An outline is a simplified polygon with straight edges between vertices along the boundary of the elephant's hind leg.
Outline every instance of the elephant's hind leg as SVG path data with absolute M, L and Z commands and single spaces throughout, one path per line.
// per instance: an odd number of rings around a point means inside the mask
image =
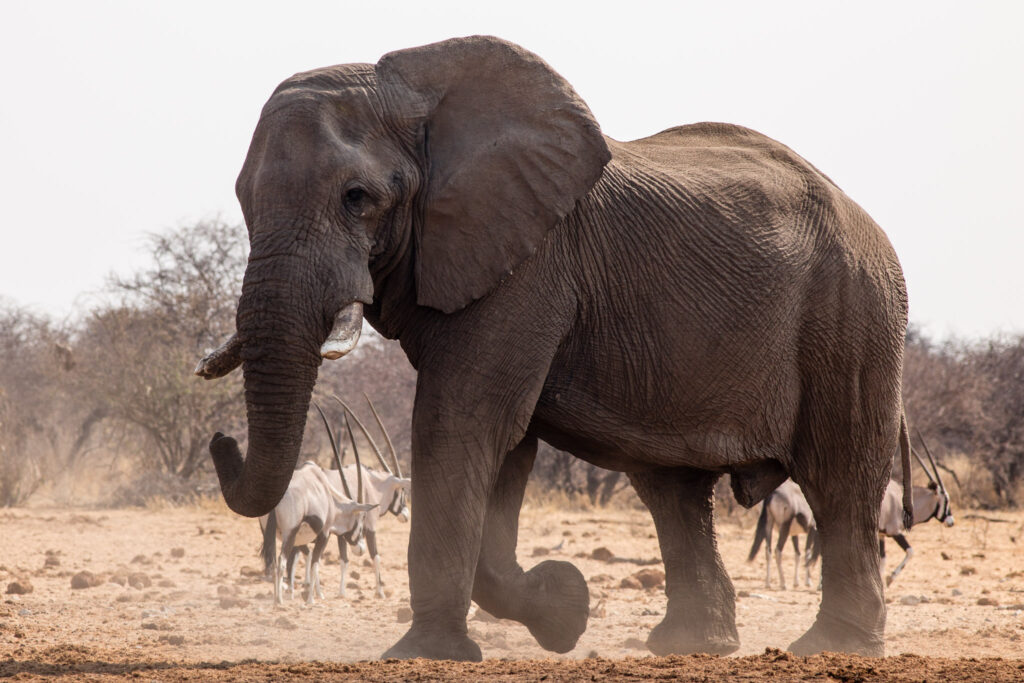
M 484 609 L 497 617 L 517 620 L 526 625 L 543 648 L 560 653 L 571 651 L 586 628 L 589 614 L 589 591 L 581 572 L 569 562 L 545 560 L 525 573 L 516 560 L 516 551 L 519 514 L 528 477 L 533 465 L 537 444 L 535 438 L 528 436 L 507 455 L 489 499 L 480 554 L 475 576 L 472 598 Z
M 629 475 L 635 489 L 652 513 L 666 570 L 666 591 L 668 602 L 665 618 L 652 631 L 647 642 L 648 648 L 657 655 L 698 653 L 728 654 L 740 647 L 735 621 L 735 592 L 719 555 L 713 524 L 713 486 L 720 474 L 688 469 L 667 469 L 654 472 L 633 473 Z
M 849 652 L 869 656 L 882 656 L 884 652 L 884 630 L 886 615 L 879 565 L 877 526 L 879 505 L 889 473 L 887 459 L 896 447 L 898 415 L 892 421 L 892 438 L 888 440 L 864 436 L 864 432 L 883 433 L 863 427 L 860 432 L 847 431 L 852 437 L 847 445 L 849 456 L 816 463 L 813 475 L 801 466 L 793 472 L 794 478 L 804 491 L 817 523 L 822 558 L 821 573 L 822 600 L 816 620 L 811 629 L 788 647 L 795 654 L 808 655 L 823 651 Z

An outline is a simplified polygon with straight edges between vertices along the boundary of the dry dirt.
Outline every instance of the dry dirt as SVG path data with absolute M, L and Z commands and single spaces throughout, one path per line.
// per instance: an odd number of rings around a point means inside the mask
M 934 522 L 915 528 L 910 537 L 917 553 L 890 589 L 886 659 L 830 655 L 801 659 L 779 651 L 811 625 L 820 596 L 811 589 L 769 590 L 764 587 L 764 559 L 746 563 L 756 514 L 751 511 L 718 522 L 721 551 L 738 593 L 737 618 L 743 648 L 734 657 L 650 657 L 642 642 L 665 611 L 662 587 L 644 588 L 639 581 L 622 581 L 646 569 L 661 569 L 653 526 L 646 512 L 633 510 L 564 511 L 552 505 L 527 505 L 522 516 L 519 557 L 527 567 L 543 559 L 566 559 L 576 563 L 590 582 L 592 618 L 576 649 L 563 657 L 543 651 L 521 625 L 475 613 L 468 624 L 487 661 L 479 665 L 427 662 L 370 662 L 406 631 L 398 616 L 408 599 L 405 552 L 409 527 L 387 517 L 379 536 L 388 597 L 374 598 L 373 572 L 366 558 L 355 558 L 347 601 L 336 597 L 339 567 L 332 547 L 322 574 L 328 599 L 308 608 L 300 597 L 275 608 L 270 584 L 261 579 L 258 524 L 212 504 L 190 508 L 84 511 L 21 509 L 0 511 L 0 594 L 15 582 L 32 589 L 30 593 L 0 595 L 0 678 L 52 680 L 62 676 L 95 679 L 142 677 L 157 680 L 275 680 L 283 678 L 366 680 L 443 680 L 492 678 L 500 680 L 621 680 L 641 678 L 815 680 L 1024 680 L 1024 513 L 976 513 L 1004 523 L 960 514 L 956 528 L 947 529 Z M 92 573 L 92 588 L 72 589 L 72 579 L 83 570 Z M 784 565 L 791 582 L 793 553 L 788 548 Z M 890 565 L 902 555 L 894 543 L 889 544 Z

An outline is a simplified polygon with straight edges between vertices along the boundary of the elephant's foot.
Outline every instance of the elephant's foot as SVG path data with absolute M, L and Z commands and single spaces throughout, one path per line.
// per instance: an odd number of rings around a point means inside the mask
M 519 598 L 523 601 L 521 621 L 544 649 L 565 654 L 574 648 L 580 636 L 586 629 L 589 616 L 589 591 L 584 577 L 576 567 L 568 562 L 549 560 L 539 564 L 524 574 L 522 580 L 525 587 Z
M 381 659 L 411 659 L 418 658 L 480 662 L 483 655 L 478 645 L 464 633 L 460 633 L 429 631 L 414 625 L 396 644 L 383 653 Z
M 871 632 L 819 615 L 815 623 L 805 634 L 788 646 L 789 651 L 801 656 L 807 656 L 825 651 L 849 653 L 872 657 L 884 657 L 884 642 L 880 628 L 877 632 Z
M 739 648 L 740 642 L 733 618 L 720 619 L 716 622 L 710 619 L 694 619 L 692 613 L 687 619 L 680 609 L 668 613 L 663 621 L 653 628 L 646 643 L 649 650 L 656 655 L 661 656 L 676 654 L 682 655 L 700 653 L 723 655 L 731 654 Z

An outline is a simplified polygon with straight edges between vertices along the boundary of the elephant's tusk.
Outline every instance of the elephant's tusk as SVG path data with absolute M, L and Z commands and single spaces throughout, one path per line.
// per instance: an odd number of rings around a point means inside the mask
M 362 303 L 357 301 L 342 308 L 336 315 L 332 329 L 327 339 L 321 347 L 320 352 L 322 357 L 329 360 L 335 360 L 345 355 L 355 348 L 361 334 L 362 320 Z

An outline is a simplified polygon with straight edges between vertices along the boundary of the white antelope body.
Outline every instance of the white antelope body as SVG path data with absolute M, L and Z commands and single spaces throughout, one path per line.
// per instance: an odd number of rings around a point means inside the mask
M 282 582 L 285 560 L 290 557 L 303 527 L 310 529 L 315 536 L 313 552 L 307 567 L 309 586 L 307 603 L 313 604 L 314 595 L 322 598 L 323 594 L 319 587 L 319 560 L 331 534 L 342 535 L 356 542 L 363 533 L 366 513 L 375 506 L 352 500 L 334 486 L 320 467 L 315 463 L 307 461 L 294 472 L 289 486 L 277 507 L 266 518 L 266 535 L 281 538 L 281 551 L 274 563 L 275 600 L 280 605 L 282 601 Z
M 805 586 L 811 586 L 810 570 L 817 558 L 818 548 L 816 541 L 817 531 L 812 512 L 799 486 L 789 478 L 765 498 L 758 521 L 753 544 L 748 557 L 748 563 L 755 559 L 762 541 L 766 541 L 766 563 L 765 586 L 771 589 L 772 529 L 779 528 L 779 537 L 775 552 L 781 591 L 786 589 L 782 564 L 782 555 L 787 539 L 791 534 L 795 556 L 793 587 L 798 585 L 799 568 L 801 561 L 798 536 L 801 532 L 807 535 L 803 562 L 805 569 Z M 798 530 L 792 528 L 793 522 L 797 522 Z
M 954 517 L 951 511 L 949 496 L 939 475 L 938 469 L 923 438 L 919 434 L 932 468 L 932 473 L 915 452 L 914 454 L 929 480 L 928 487 L 915 486 L 912 488 L 913 496 L 913 526 L 934 518 L 949 527 L 954 525 Z M 914 553 L 904 534 L 906 530 L 900 504 L 904 487 L 895 481 L 890 481 L 883 496 L 879 518 L 879 549 L 881 560 L 881 573 L 885 577 L 885 537 L 892 537 L 905 552 L 905 556 L 890 575 L 886 578 L 886 585 L 890 585 L 903 569 Z

